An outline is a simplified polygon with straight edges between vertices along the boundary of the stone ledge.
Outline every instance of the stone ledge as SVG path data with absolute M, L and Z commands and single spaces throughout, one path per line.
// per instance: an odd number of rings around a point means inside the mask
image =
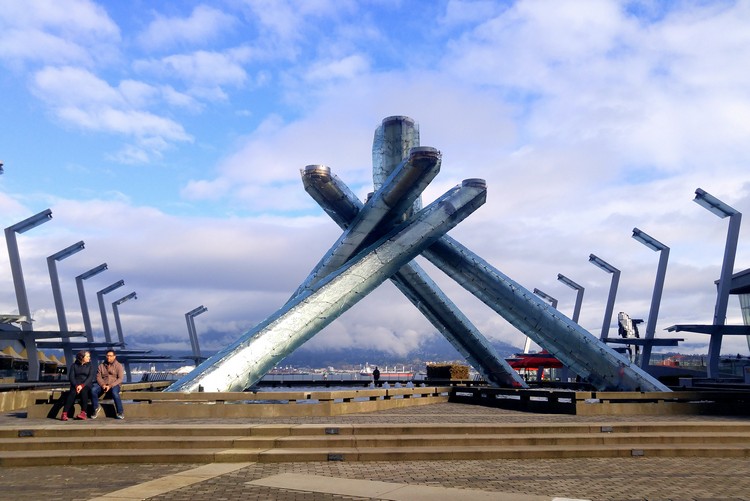
M 379 411 L 389 409 L 446 402 L 451 389 L 447 387 L 421 387 L 415 388 L 380 389 L 376 390 L 331 392 L 273 392 L 179 393 L 122 391 L 124 412 L 128 417 L 155 419 L 236 418 L 257 418 L 309 416 L 331 416 Z M 27 418 L 60 418 L 62 403 L 62 392 L 58 391 L 35 391 L 27 407 Z M 114 416 L 113 404 L 105 401 L 102 405 L 106 416 Z M 359 402 L 355 398 L 364 399 Z

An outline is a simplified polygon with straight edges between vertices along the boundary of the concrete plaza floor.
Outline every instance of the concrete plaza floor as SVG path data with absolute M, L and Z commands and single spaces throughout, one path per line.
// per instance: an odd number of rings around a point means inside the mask
M 621 458 L 374 462 L 314 462 L 215 464 L 145 464 L 0 468 L 0 498 L 18 500 L 150 499 L 158 501 L 179 500 L 331 500 L 388 499 L 392 500 L 447 499 L 453 501 L 490 499 L 527 501 L 560 498 L 603 500 L 750 500 L 750 458 L 676 458 L 631 457 Z M 749 419 L 744 417 L 666 416 L 619 416 L 585 417 L 549 414 L 534 414 L 459 404 L 446 403 L 363 414 L 318 418 L 287 418 L 243 420 L 242 423 L 461 423 L 469 427 L 473 423 L 535 423 L 665 421 L 733 421 Z M 117 426 L 121 423 L 145 424 L 149 421 L 127 419 L 120 422 L 111 419 L 68 423 L 72 426 Z M 0 425 L 49 424 L 50 420 L 28 420 L 16 414 L 0 415 Z M 190 420 L 197 427 L 216 421 Z

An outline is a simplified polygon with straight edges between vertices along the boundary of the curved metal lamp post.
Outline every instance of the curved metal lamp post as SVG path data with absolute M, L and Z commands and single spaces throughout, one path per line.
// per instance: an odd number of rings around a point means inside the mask
M 196 364 L 200 363 L 203 358 L 201 354 L 194 317 L 200 315 L 208 310 L 205 306 L 201 305 L 185 314 L 186 321 L 193 354 Z
M 634 228 L 632 237 L 649 248 L 660 253 L 660 257 L 658 265 L 649 313 L 645 336 L 646 340 L 653 340 L 655 335 L 655 330 L 664 284 L 670 248 L 637 228 Z M 640 365 L 644 370 L 648 367 L 650 360 L 653 345 L 648 341 L 646 341 L 642 350 Z
M 694 201 L 722 219 L 729 217 L 729 225 L 723 261 L 718 286 L 713 325 L 718 326 L 725 326 L 728 301 L 741 221 L 741 213 L 698 187 L 695 193 Z M 719 362 L 722 339 L 722 332 L 718 329 L 710 338 L 708 355 L 709 361 L 707 373 L 709 378 L 715 378 L 719 376 Z
M 121 304 L 131 299 L 137 299 L 136 291 L 131 293 L 113 302 L 112 305 L 119 342 L 123 345 L 125 344 L 124 339 L 121 323 L 118 307 Z
M 27 231 L 48 221 L 53 217 L 50 208 L 8 227 L 4 230 L 18 307 L 19 315 L 24 318 L 21 322 L 21 329 L 26 332 L 33 331 L 30 308 L 21 264 L 16 235 Z M 27 351 L 28 361 L 28 381 L 35 380 L 39 378 L 39 363 L 36 345 L 36 338 L 32 334 L 23 336 L 23 342 Z
M 106 313 L 106 310 L 103 296 L 108 293 L 124 285 L 124 280 L 120 280 L 112 284 L 97 292 L 97 299 L 99 307 L 102 320 L 102 324 L 106 342 L 109 343 L 112 343 L 108 320 Z
M 96 267 L 89 270 L 79 275 L 75 278 L 85 330 L 88 342 L 93 342 L 93 335 L 86 297 L 85 294 L 83 281 L 108 269 L 106 263 L 102 263 Z
M 590 254 L 589 261 L 596 266 L 605 271 L 612 274 L 609 294 L 604 317 L 600 339 L 604 339 L 607 338 L 613 312 L 615 299 L 619 282 L 620 274 L 620 270 L 619 270 L 593 254 Z
M 572 319 L 574 322 L 578 323 L 579 318 L 582 305 L 582 301 L 585 289 L 581 286 L 575 282 L 565 276 L 561 274 L 558 274 L 557 279 L 569 287 L 577 291 L 575 304 L 574 307 Z
M 68 332 L 68 327 L 60 285 L 57 267 L 57 262 L 62 260 L 84 249 L 84 241 L 80 241 L 48 257 L 47 262 L 55 305 L 59 328 L 62 333 Z M 66 363 L 72 363 L 73 357 L 73 351 L 71 347 L 69 338 L 62 338 L 64 355 L 66 359 Z

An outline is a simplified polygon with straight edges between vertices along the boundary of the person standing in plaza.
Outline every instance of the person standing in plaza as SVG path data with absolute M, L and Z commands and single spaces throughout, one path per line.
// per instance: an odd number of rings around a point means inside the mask
M 96 372 L 90 361 L 91 357 L 88 351 L 82 350 L 77 353 L 75 361 L 69 369 L 69 373 L 70 389 L 67 396 L 61 417 L 61 421 L 67 421 L 72 413 L 73 408 L 76 398 L 79 397 L 81 402 L 81 411 L 75 418 L 83 420 L 87 419 L 87 410 L 89 397 Z
M 117 419 L 124 419 L 123 407 L 120 395 L 120 388 L 124 378 L 124 368 L 116 358 L 116 354 L 114 350 L 107 350 L 105 361 L 99 365 L 96 375 L 96 381 L 93 386 L 92 393 L 93 412 L 92 419 L 96 419 L 101 409 L 99 403 L 99 396 L 110 392 L 115 404 Z

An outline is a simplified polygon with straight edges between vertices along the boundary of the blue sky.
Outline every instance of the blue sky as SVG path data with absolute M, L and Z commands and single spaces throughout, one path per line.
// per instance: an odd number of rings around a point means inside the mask
M 260 1 L 246 0 L 159 2 L 0 0 L 0 97 L 5 117 L 0 123 L 0 157 L 6 165 L 0 180 L 0 221 L 5 227 L 49 207 L 54 220 L 18 238 L 36 329 L 57 326 L 45 257 L 81 239 L 88 248 L 59 265 L 70 327 L 83 328 L 72 277 L 106 260 L 110 269 L 86 283 L 94 305 L 96 291 L 121 278 L 140 298 L 120 308 L 127 339 L 146 347 L 189 347 L 183 314 L 202 303 L 210 310 L 196 319 L 207 350 L 230 341 L 280 307 L 338 235 L 338 229 L 303 191 L 298 172 L 307 164 L 325 163 L 363 198 L 371 188 L 371 144 L 374 130 L 385 116 L 408 115 L 420 124 L 422 144 L 442 150 L 442 171 L 423 196 L 427 203 L 464 178 L 481 177 L 489 182 L 488 202 L 451 234 L 530 290 L 536 287 L 559 299 L 559 309 L 569 315 L 576 297 L 555 278 L 561 272 L 587 288 L 580 324 L 599 334 L 610 278 L 587 262 L 591 252 L 623 270 L 615 310 L 646 319 L 658 256 L 629 237 L 636 226 L 672 248 L 657 334 L 673 323 L 710 323 L 727 225 L 691 201 L 698 186 L 745 213 L 750 208 L 748 159 L 750 155 L 750 2 L 568 1 Z M 432 339 L 435 331 L 388 283 L 311 341 L 307 348 L 376 347 L 394 355 Z M 433 276 L 487 336 L 522 346 L 524 336 L 427 264 Z M 8 261 L 0 260 L 0 312 L 16 310 Z M 750 260 L 742 231 L 735 270 L 748 268 Z M 725 352 L 748 354 L 745 339 L 726 339 Z M 706 352 L 705 338 L 689 335 L 684 351 Z M 729 322 L 741 323 L 738 301 L 732 298 Z M 95 337 L 101 334 L 101 321 L 93 314 Z

